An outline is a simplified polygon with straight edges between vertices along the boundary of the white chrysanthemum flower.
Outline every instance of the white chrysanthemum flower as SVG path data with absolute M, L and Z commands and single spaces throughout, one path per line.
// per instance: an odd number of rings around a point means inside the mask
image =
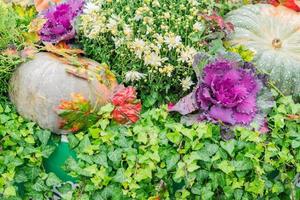
M 91 2 L 87 2 L 85 5 L 84 10 L 83 8 L 83 13 L 85 14 L 89 14 L 93 12 L 99 11 L 100 10 L 102 5 L 101 4 L 97 5 Z
M 152 0 L 152 5 L 155 7 L 160 7 L 160 4 L 158 0 L 154 0 L 153 2 Z
M 181 85 L 183 89 L 183 91 L 186 91 L 190 89 L 193 84 L 194 86 L 194 84 L 191 79 L 191 77 L 187 76 L 189 77 L 185 77 L 187 78 L 181 80 Z
M 168 46 L 169 50 L 174 49 L 180 45 L 181 45 L 181 37 L 179 36 L 175 36 L 174 34 L 170 34 L 167 36 L 165 36 L 165 42 Z
M 201 22 L 196 22 L 193 26 L 193 30 L 199 32 L 203 30 L 204 26 Z
M 193 6 L 198 6 L 199 4 L 200 3 L 196 0 L 189 0 L 189 3 Z
M 116 48 L 119 48 L 123 43 L 124 45 L 124 38 L 112 37 L 112 39 L 114 42 Z
M 131 45 L 131 47 L 138 58 L 142 58 L 141 57 L 146 48 L 146 43 L 141 39 L 135 39 L 135 40 Z
M 196 49 L 195 49 L 192 47 L 187 47 L 186 50 L 181 52 L 180 56 L 179 61 L 188 63 L 189 65 L 193 65 L 192 64 L 194 60 L 194 56 L 195 56 L 197 52 Z
M 165 60 L 163 59 L 157 54 L 153 52 L 149 53 L 144 56 L 144 59 L 145 65 L 149 65 L 155 67 L 161 66 L 163 61 Z
M 125 24 L 124 26 L 124 30 L 123 31 L 126 37 L 129 38 L 132 36 L 133 32 L 133 31 L 129 25 Z
M 164 67 L 162 68 L 159 68 L 159 72 L 163 74 L 165 74 L 169 77 L 171 77 L 171 73 L 174 71 L 174 67 L 171 65 L 169 64 Z
M 135 71 L 130 71 L 126 72 L 125 76 L 125 80 L 126 82 L 130 82 L 139 81 L 139 80 L 144 78 L 145 76 L 145 74 Z
M 120 17 L 116 15 L 113 14 L 108 20 L 108 22 L 106 26 L 108 30 L 109 30 L 113 33 L 111 34 L 116 34 L 117 32 L 118 26 L 120 19 Z

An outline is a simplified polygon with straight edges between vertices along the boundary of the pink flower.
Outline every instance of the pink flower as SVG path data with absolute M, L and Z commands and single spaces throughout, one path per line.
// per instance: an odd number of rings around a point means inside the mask
M 134 123 L 138 121 L 142 106 L 140 102 L 141 101 L 137 101 L 137 94 L 135 88 L 131 87 L 120 87 L 115 93 L 113 97 L 112 98 L 112 103 L 115 107 L 115 108 L 112 113 L 112 116 L 115 121 L 121 124 L 132 123 Z

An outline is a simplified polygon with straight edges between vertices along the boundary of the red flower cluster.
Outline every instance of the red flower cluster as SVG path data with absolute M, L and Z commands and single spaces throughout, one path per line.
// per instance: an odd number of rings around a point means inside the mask
M 131 87 L 121 87 L 121 88 L 117 90 L 112 99 L 112 103 L 115 107 L 115 108 L 112 113 L 112 116 L 115 121 L 121 124 L 132 123 L 136 123 L 134 122 L 138 121 L 142 106 L 140 101 L 137 100 L 137 94 L 135 88 Z
M 278 6 L 281 5 L 296 11 L 299 12 L 300 10 L 300 1 L 298 0 L 268 0 L 268 3 L 274 5 L 274 6 Z

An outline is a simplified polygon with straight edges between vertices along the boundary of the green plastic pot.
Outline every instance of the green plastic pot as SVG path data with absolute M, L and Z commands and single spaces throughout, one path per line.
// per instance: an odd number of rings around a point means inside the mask
M 65 170 L 64 172 L 63 166 L 67 160 L 67 159 L 71 157 L 75 159 L 77 159 L 75 151 L 70 148 L 67 138 L 65 135 L 60 136 L 62 137 L 61 141 L 57 144 L 57 142 L 52 140 L 50 142 L 55 144 L 58 146 L 57 147 L 53 153 L 51 154 L 49 158 L 44 160 L 43 164 L 47 173 L 51 172 L 53 173 L 63 181 L 65 182 L 69 181 L 73 182 L 77 182 L 77 180 L 73 177 L 69 175 Z

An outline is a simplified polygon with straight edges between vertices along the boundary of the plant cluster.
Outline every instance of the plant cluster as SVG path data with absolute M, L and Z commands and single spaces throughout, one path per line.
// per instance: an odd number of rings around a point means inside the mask
M 300 194 L 296 176 L 300 168 L 300 139 L 298 134 L 300 130 L 299 119 L 300 105 L 294 103 L 290 96 L 279 100 L 271 113 L 269 126 L 272 131 L 268 134 L 263 134 L 240 127 L 233 130 L 234 138 L 227 141 L 221 140 L 222 129 L 210 123 L 201 123 L 188 127 L 178 123 L 176 119 L 168 114 L 166 107 L 149 110 L 143 114 L 139 122 L 131 126 L 121 127 L 115 123 L 110 123 L 108 119 L 102 119 L 85 133 L 81 132 L 74 135 L 68 135 L 71 147 L 77 152 L 78 160 L 70 159 L 66 162 L 66 170 L 80 181 L 78 187 L 73 193 L 74 199 L 204 199 L 298 199 Z
M 30 197 L 34 199 L 45 199 L 53 195 L 52 188 L 55 185 L 61 182 L 53 173 L 47 174 L 44 170 L 42 162 L 45 158 L 49 157 L 56 147 L 53 145 L 48 145 L 48 141 L 51 136 L 51 132 L 38 128 L 35 123 L 26 121 L 22 117 L 17 114 L 12 105 L 2 100 L 0 104 L 0 182 L 0 199 L 27 199 Z
M 79 21 L 79 42 L 89 57 L 99 61 L 108 63 L 121 81 L 126 80 L 127 83 L 134 84 L 142 95 L 143 101 L 152 95 L 151 101 L 147 101 L 147 105 L 151 106 L 156 101 L 163 102 L 174 101 L 191 89 L 195 83 L 195 79 L 192 68 L 193 58 L 197 51 L 207 49 L 208 42 L 219 37 L 224 37 L 227 27 L 220 16 L 216 15 L 212 10 L 218 10 L 221 14 L 233 8 L 234 4 L 222 2 L 189 0 L 179 1 L 170 1 L 166 0 L 160 1 L 115 1 L 93 0 L 87 2 Z

